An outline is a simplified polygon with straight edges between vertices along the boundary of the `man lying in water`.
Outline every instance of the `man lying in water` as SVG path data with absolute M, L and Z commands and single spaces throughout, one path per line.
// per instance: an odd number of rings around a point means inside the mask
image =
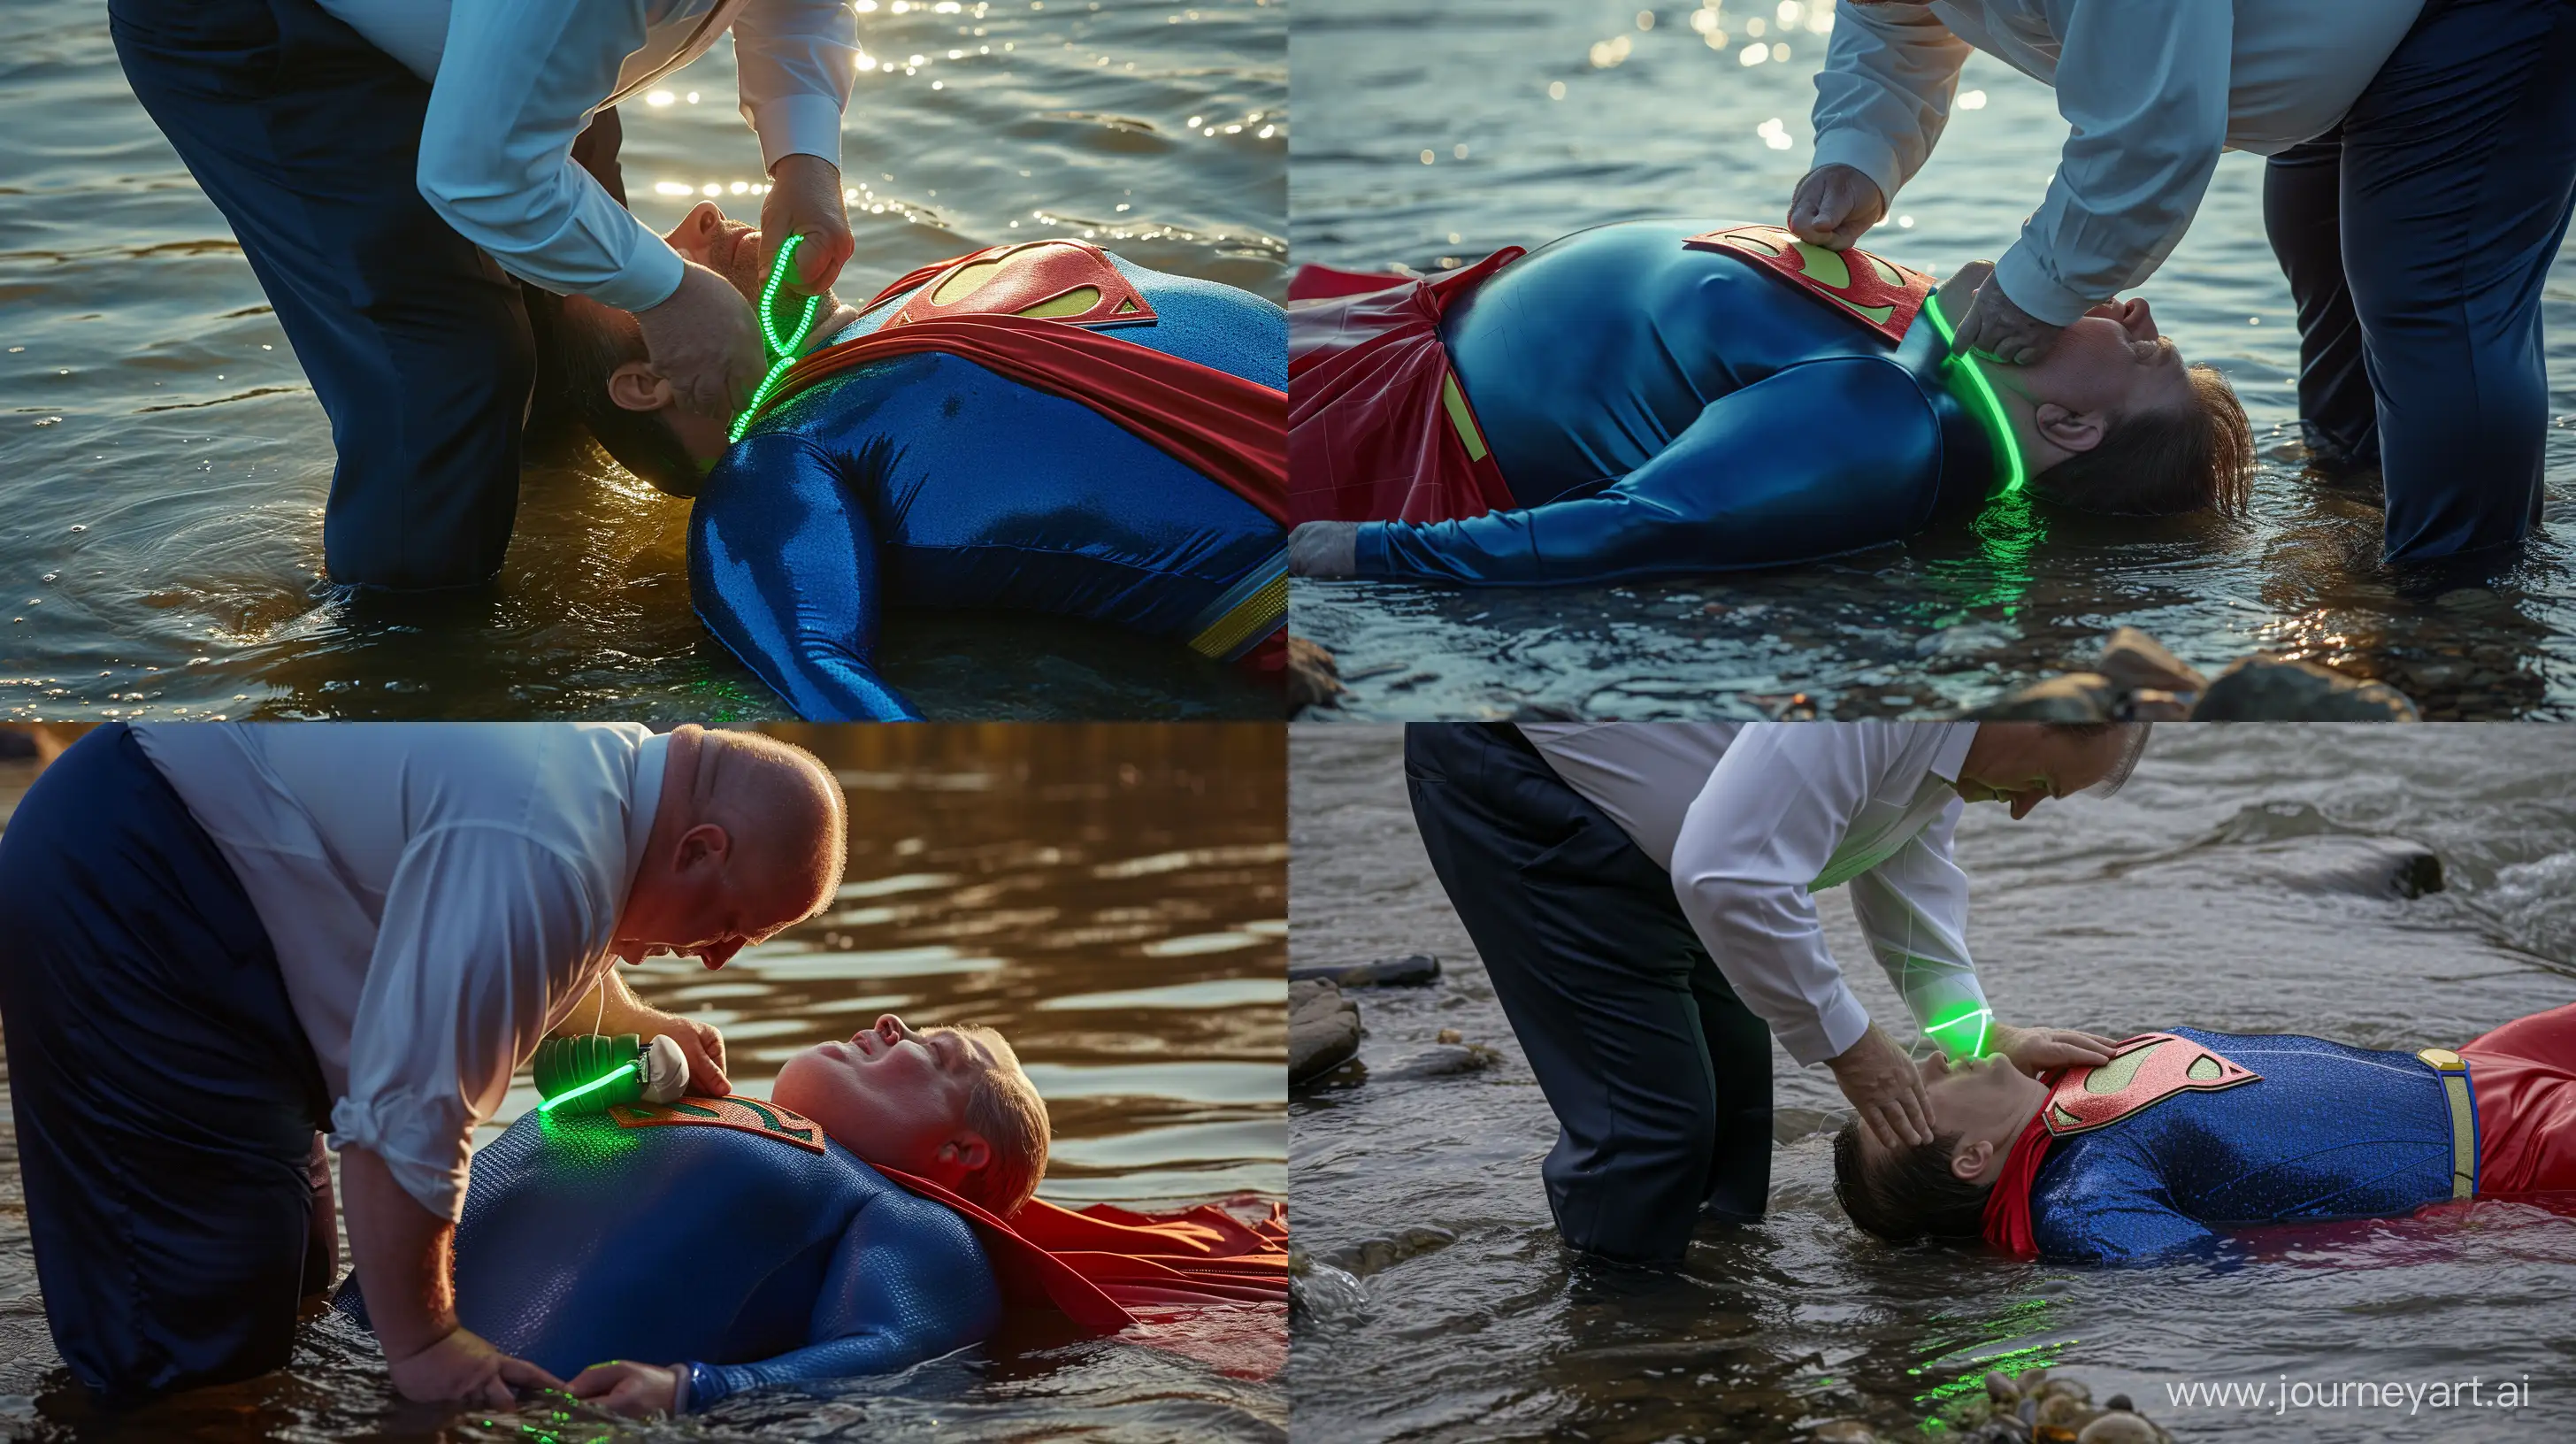
M 912 1028 L 891 1013 L 845 1042 L 826 1042 L 795 1055 L 777 1077 L 774 1104 L 738 1095 L 590 1112 L 532 1110 L 473 1155 L 467 1200 L 455 1239 L 455 1306 L 462 1326 L 569 1381 L 572 1392 L 624 1413 L 686 1412 L 760 1385 L 893 1372 L 986 1339 L 1002 1319 L 1003 1298 L 985 1248 L 961 1213 L 890 1182 L 880 1167 L 916 1176 L 1005 1218 L 1031 1197 L 1044 1170 L 1049 1137 L 1045 1106 L 1001 1035 L 985 1028 Z M 343 1297 L 358 1312 L 353 1281 Z
M 2215 1248 L 2224 1229 L 2253 1225 L 2402 1215 L 2442 1200 L 2576 1194 L 2576 1004 L 2510 1022 L 2457 1051 L 2369 1051 L 2303 1035 L 2236 1035 L 2186 1028 L 2127 1039 L 2109 1062 L 2028 1077 L 1997 1056 L 1958 1066 L 1924 1062 L 1936 1141 L 1893 1152 L 1853 1124 L 1834 1139 L 1836 1193 L 1855 1224 L 1886 1240 L 1981 1236 L 2017 1256 L 2121 1264 Z
M 2011 490 L 2102 513 L 2241 512 L 2252 464 L 2251 430 L 2229 386 L 2211 367 L 2187 367 L 2142 300 L 2105 304 L 2072 325 L 2042 363 L 2019 368 L 1953 355 L 1947 332 L 1992 268 L 1976 262 L 1942 285 L 1860 250 L 1821 251 L 1772 226 L 1712 229 L 1703 221 L 1636 221 L 1580 231 L 1524 256 L 1513 247 L 1467 270 L 1413 283 L 1306 268 L 1291 291 L 1291 571 L 1300 576 L 1528 586 L 1636 580 L 1810 561 L 1899 540 Z M 1358 292 L 1307 305 L 1303 292 Z
M 727 446 L 729 421 L 686 411 L 651 362 L 634 316 L 583 298 L 566 298 L 544 341 L 541 392 L 580 421 L 618 463 L 665 491 L 697 498 L 688 536 L 693 605 L 716 636 L 808 720 L 905 720 L 918 715 L 873 668 L 881 606 L 1000 607 L 1095 619 L 1274 673 L 1284 649 L 1284 316 L 1275 305 L 1237 288 L 1151 270 L 1078 241 L 1049 240 L 982 252 L 912 274 L 862 309 L 826 295 L 803 365 L 739 443 Z M 756 230 L 701 202 L 666 239 L 680 254 L 729 278 L 757 306 L 764 277 Z

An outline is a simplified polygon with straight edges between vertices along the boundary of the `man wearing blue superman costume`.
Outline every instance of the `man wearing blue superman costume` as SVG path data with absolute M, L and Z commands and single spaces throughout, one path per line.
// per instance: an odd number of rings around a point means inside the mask
M 1125 1305 L 1264 1301 L 1286 1285 L 1279 1239 L 1205 1207 L 1173 1221 L 1098 1209 L 1076 1214 L 1033 1199 L 1049 1145 L 1045 1108 L 1005 1039 L 987 1027 L 912 1027 L 891 1013 L 849 1037 L 800 1051 L 782 1070 L 770 1100 L 737 1095 L 531 1111 L 476 1153 L 455 1247 L 456 1312 L 469 1328 L 570 1381 L 571 1393 L 625 1414 L 697 1412 L 745 1390 L 893 1372 L 988 1339 L 1012 1308 L 1054 1309 L 1092 1333 L 1113 1333 L 1133 1321 Z M 341 1306 L 364 1322 L 353 1282 Z
M 1518 586 L 1602 583 L 1801 563 L 1896 541 L 2015 492 L 2104 513 L 2145 514 L 2242 510 L 2252 463 L 2251 433 L 2230 388 L 2212 368 L 2187 366 L 2139 299 L 2100 305 L 2064 332 L 2070 350 L 2024 368 L 1953 353 L 1949 330 L 1992 269 L 1977 262 L 1944 284 L 1864 250 L 1822 251 L 1776 227 L 1645 220 L 1582 230 L 1528 254 L 1511 247 L 1466 270 L 1414 282 L 1305 268 L 1290 290 L 1291 571 L 1299 576 Z
M 650 361 L 634 316 L 580 297 L 564 300 L 545 329 L 543 390 L 553 407 L 578 419 L 618 463 L 665 491 L 696 498 L 688 540 L 693 604 L 711 631 L 805 719 L 906 721 L 920 715 L 874 668 L 877 635 L 885 607 L 1004 608 L 1094 619 L 1275 675 L 1285 654 L 1284 313 L 1239 288 L 1150 270 L 1079 241 L 1051 240 L 991 248 L 911 273 L 861 308 L 825 295 L 800 363 L 761 404 L 741 441 L 727 444 L 732 419 L 690 413 Z M 758 305 L 763 284 L 755 230 L 703 202 L 666 238 L 679 253 L 724 275 Z
M 2231 1227 L 2397 1216 L 2452 1199 L 2576 1199 L 2576 1004 L 2510 1022 L 2457 1049 L 2369 1050 L 2302 1035 L 2238 1035 L 2184 1027 L 2125 1040 L 2109 1061 L 2026 1077 L 2001 1058 L 1925 1063 L 1936 1141 L 1894 1153 L 1851 1125 L 1835 1136 L 1836 1192 L 1855 1224 L 1893 1242 L 1928 1236 L 1980 1237 L 2019 1257 L 2118 1265 L 2213 1252 Z

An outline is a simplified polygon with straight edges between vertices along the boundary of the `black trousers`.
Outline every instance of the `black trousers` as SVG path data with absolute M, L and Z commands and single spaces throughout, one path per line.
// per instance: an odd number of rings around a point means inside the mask
M 2549 402 L 2540 321 L 2541 292 L 2576 202 L 2576 6 L 2565 0 L 2433 0 L 2335 131 L 2271 158 L 2263 190 L 2266 231 L 2291 286 L 2301 331 L 2300 416 L 2313 455 L 2327 468 L 2379 466 L 2386 493 L 2385 553 L 2392 562 L 2424 561 L 2503 549 L 2523 537 L 2540 515 Z
M 419 140 L 431 87 L 310 0 L 109 0 L 110 29 L 129 85 L 232 229 L 330 421 L 337 460 L 324 517 L 325 564 L 331 581 L 387 590 L 429 590 L 481 584 L 499 571 L 516 516 L 523 422 L 536 368 L 534 340 L 519 284 L 439 217 L 417 190 Z M 616 115 L 604 111 L 578 141 L 573 155 L 620 199 Z
M 1620 1259 L 1658 1263 L 1679 1259 L 1700 1216 L 1751 1222 L 1765 1210 L 1772 1143 L 1771 1039 L 1767 1026 L 1738 999 L 1682 915 L 1667 872 L 1644 855 L 1617 824 L 1560 780 L 1524 738 L 1505 724 L 1416 724 L 1406 730 L 1406 773 L 1413 812 L 1431 862 L 1477 949 L 1561 1129 L 1541 1172 L 1559 1232 L 1574 1247 Z
M 35 1266 L 53 1339 L 74 1375 L 113 1404 L 170 1389 L 250 1377 L 288 1362 L 300 1298 L 327 1288 L 336 1267 L 333 1208 L 321 1138 L 329 1103 L 317 1060 L 295 1019 L 265 930 L 229 865 L 121 723 L 96 729 L 53 762 L 0 834 L 0 1018 Z

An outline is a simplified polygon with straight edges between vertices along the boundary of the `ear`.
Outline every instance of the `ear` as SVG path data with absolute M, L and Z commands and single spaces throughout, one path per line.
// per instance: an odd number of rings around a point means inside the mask
M 720 865 L 729 857 L 731 837 L 721 825 L 709 822 L 696 825 L 683 834 L 677 845 L 674 861 L 674 871 L 684 871 L 704 861 Z
M 646 361 L 631 361 L 621 365 L 608 377 L 607 390 L 612 403 L 625 410 L 641 412 L 661 411 L 675 405 L 675 394 L 671 384 Z
M 1979 1139 L 1965 1144 L 1954 1153 L 1950 1163 L 1950 1168 L 1955 1177 L 1967 1182 L 1976 1182 L 1982 1179 L 1995 1153 L 1995 1147 L 1991 1140 Z
M 2099 445 L 2107 428 L 2107 418 L 2099 412 L 2077 413 L 2055 403 L 2042 403 L 2035 410 L 2034 423 L 2041 436 L 2065 452 L 2079 454 L 2088 452 Z
M 992 1154 L 988 1143 L 979 1135 L 970 1132 L 959 1134 L 941 1146 L 938 1157 L 942 1163 L 953 1163 L 964 1173 L 975 1173 L 990 1164 Z

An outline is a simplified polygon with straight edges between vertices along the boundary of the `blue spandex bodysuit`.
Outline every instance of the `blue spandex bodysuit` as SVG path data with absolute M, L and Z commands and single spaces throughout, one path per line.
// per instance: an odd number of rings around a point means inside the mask
M 2411 1053 L 2370 1051 L 2300 1035 L 2239 1035 L 2178 1027 L 2171 1030 L 2262 1076 L 2218 1091 L 2181 1091 L 2118 1121 L 2053 1142 L 2031 1188 L 2031 1220 L 2040 1251 L 2046 1258 L 2093 1263 L 2131 1262 L 2210 1246 L 2223 1226 L 2401 1215 L 2453 1196 L 2453 1127 L 2440 1075 Z
M 1576 232 L 1509 264 L 1447 312 L 1440 337 L 1518 509 L 1434 524 L 1369 522 L 1358 529 L 1355 569 L 1359 577 L 1522 586 L 1581 584 L 1803 562 L 1894 541 L 1985 499 L 1996 464 L 1982 424 L 1945 387 L 1941 365 L 1950 353 L 1922 314 L 1896 346 L 1820 299 L 1734 255 L 1684 248 L 1683 241 L 1723 223 L 1650 220 Z
M 692 1411 L 759 1384 L 889 1373 L 985 1339 L 1001 1321 L 1002 1299 L 981 1245 L 957 1213 L 904 1191 L 834 1142 L 818 1155 L 771 1136 L 717 1126 L 622 1128 L 602 1114 L 531 1114 L 473 1153 L 470 1187 L 454 1245 L 457 1309 L 463 1327 L 567 1380 L 589 1365 L 616 1358 L 663 1365 L 686 1362 Z
M 730 449 L 706 479 L 690 519 L 690 572 L 695 608 L 717 637 L 807 720 L 910 720 L 919 716 L 873 669 L 881 605 L 1016 608 L 1098 620 L 1146 634 L 1189 639 L 1285 570 L 1282 527 L 1243 497 L 1079 403 L 1008 379 L 952 354 L 914 354 L 858 368 L 788 400 Z M 1113 328 L 1117 338 L 1284 390 L 1285 312 L 1240 289 L 1150 270 L 1110 257 L 1156 311 L 1155 323 Z M 867 335 L 901 306 L 909 291 L 879 305 L 832 340 Z

